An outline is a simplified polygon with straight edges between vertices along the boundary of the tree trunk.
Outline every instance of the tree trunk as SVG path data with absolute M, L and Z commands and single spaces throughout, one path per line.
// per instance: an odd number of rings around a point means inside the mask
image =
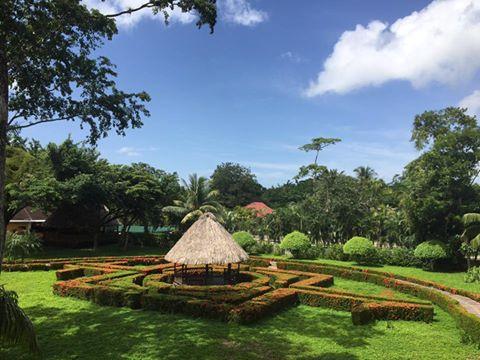
M 99 234 L 100 230 L 98 229 L 94 232 L 93 237 L 93 250 L 95 253 L 98 249 L 98 244 Z
M 2 36 L 0 36 L 0 273 L 2 268 L 4 253 L 6 236 L 5 209 L 6 211 L 5 196 L 4 192 L 6 179 L 5 170 L 7 137 L 8 109 L 8 73 L 6 49 L 6 39 Z
M 123 234 L 122 234 L 124 239 L 123 244 L 123 251 L 127 251 L 128 250 L 129 236 L 130 225 L 126 225 L 128 226 L 124 226 L 124 229 Z

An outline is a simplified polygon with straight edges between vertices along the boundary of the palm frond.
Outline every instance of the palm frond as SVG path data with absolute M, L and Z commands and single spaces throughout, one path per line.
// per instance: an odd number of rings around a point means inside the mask
M 181 223 L 184 224 L 188 223 L 195 220 L 203 214 L 202 211 L 198 210 L 194 210 L 196 211 L 189 212 L 182 220 Z
M 476 224 L 480 224 L 480 214 L 478 213 L 467 213 L 463 215 L 462 220 L 463 223 L 465 227 L 467 227 Z
M 202 211 L 202 213 L 207 212 L 218 213 L 219 207 L 213 205 L 207 204 L 203 205 L 198 209 Z
M 39 349 L 37 339 L 32 322 L 30 320 L 23 310 L 18 305 L 18 297 L 15 292 L 6 290 L 3 285 L 0 285 L 0 342 L 9 345 L 13 345 L 22 344 L 28 346 L 31 352 L 38 353 Z
M 480 248 L 480 234 L 479 234 L 473 238 L 470 243 L 471 247 L 475 250 L 479 250 Z
M 189 211 L 185 208 L 180 206 L 167 206 L 163 208 L 163 210 L 164 212 L 169 213 L 176 215 L 183 215 Z

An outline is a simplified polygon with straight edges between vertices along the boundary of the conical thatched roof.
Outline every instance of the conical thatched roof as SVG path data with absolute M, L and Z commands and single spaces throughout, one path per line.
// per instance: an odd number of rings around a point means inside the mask
M 199 218 L 184 234 L 170 251 L 165 256 L 165 260 L 179 264 L 194 265 L 219 264 L 238 263 L 249 259 L 248 254 L 237 244 L 233 238 L 216 219 L 214 215 L 210 213 L 206 213 Z

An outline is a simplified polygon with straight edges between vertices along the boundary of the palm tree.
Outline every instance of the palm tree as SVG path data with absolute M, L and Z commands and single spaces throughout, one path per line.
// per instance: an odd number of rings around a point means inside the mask
M 369 181 L 374 179 L 378 175 L 377 174 L 374 170 L 374 169 L 368 166 L 360 166 L 353 170 L 356 174 L 358 179 L 362 181 Z
M 475 255 L 475 259 L 480 249 L 480 213 L 468 213 L 463 215 L 462 220 L 464 227 L 464 231 L 461 236 L 462 241 L 465 245 L 465 255 L 467 259 L 468 268 L 470 268 L 470 257 Z
M 24 344 L 28 346 L 31 352 L 38 353 L 39 351 L 37 340 L 33 326 L 33 324 L 25 313 L 18 305 L 18 297 L 15 292 L 6 290 L 3 285 L 0 285 L 0 343 L 13 345 Z
M 211 190 L 209 182 L 206 177 L 198 177 L 197 174 L 193 174 L 189 176 L 189 181 L 182 180 L 184 189 L 184 193 L 181 199 L 175 200 L 173 206 L 168 206 L 163 208 L 164 211 L 182 217 L 181 224 L 186 224 L 194 221 L 199 218 L 202 214 L 209 212 L 216 214 L 220 213 L 221 206 L 217 199 L 219 194 L 217 190 Z

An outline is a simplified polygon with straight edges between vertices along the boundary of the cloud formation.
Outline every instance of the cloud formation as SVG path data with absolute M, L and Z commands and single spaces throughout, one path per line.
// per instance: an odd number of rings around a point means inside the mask
M 136 157 L 141 155 L 146 152 L 151 152 L 156 151 L 159 149 L 155 147 L 139 148 L 127 146 L 119 149 L 117 152 L 119 154 L 130 157 Z
M 283 53 L 280 56 L 281 59 L 290 61 L 294 63 L 301 63 L 305 61 L 305 59 L 299 55 L 291 51 L 287 51 Z
M 249 2 L 245 0 L 225 0 L 217 2 L 222 19 L 228 22 L 234 23 L 245 26 L 254 26 L 267 20 L 268 20 L 268 15 L 266 12 L 252 8 Z
M 268 16 L 266 12 L 259 10 L 253 9 L 247 0 L 218 0 L 219 18 L 225 21 L 247 26 L 253 26 L 267 20 Z M 130 8 L 136 8 L 145 3 L 145 0 L 110 0 L 106 1 L 98 0 L 82 0 L 87 7 L 97 9 L 104 14 L 114 14 Z M 162 14 L 153 14 L 151 9 L 144 9 L 133 13 L 123 15 L 115 19 L 118 26 L 124 28 L 131 28 L 139 22 L 146 19 L 152 19 L 164 22 L 164 18 Z M 173 10 L 166 9 L 169 16 L 168 21 L 172 23 L 188 24 L 196 21 L 197 17 L 194 12 L 184 13 L 177 6 Z
M 468 108 L 467 112 L 471 115 L 475 115 L 479 116 L 480 114 L 480 90 L 476 90 L 471 94 L 462 99 L 459 103 L 460 108 Z
M 344 32 L 336 43 L 332 52 L 323 65 L 323 69 L 305 91 L 305 96 L 312 97 L 322 95 L 328 92 L 342 94 L 367 86 L 378 86 L 393 80 L 401 80 L 408 81 L 416 88 L 435 82 L 446 84 L 451 84 L 470 79 L 480 67 L 480 0 L 435 0 L 425 8 L 397 20 L 391 25 L 377 20 L 370 22 L 367 26 L 357 25 L 355 30 Z

